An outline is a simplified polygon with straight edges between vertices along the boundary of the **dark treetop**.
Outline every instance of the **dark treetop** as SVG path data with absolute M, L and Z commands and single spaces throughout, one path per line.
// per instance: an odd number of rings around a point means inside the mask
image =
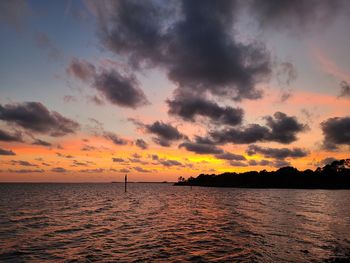
M 230 173 L 228 172 L 217 175 L 213 174 L 201 174 L 195 178 L 191 177 L 186 180 L 185 178 L 179 176 L 179 180 L 175 185 L 205 186 L 216 187 L 231 187 L 254 188 L 272 188 L 317 189 L 350 189 L 350 159 L 342 159 L 344 160 L 334 161 L 330 164 L 328 164 L 321 168 L 319 167 L 314 171 L 308 169 L 304 171 L 300 171 L 295 168 L 290 166 L 281 168 L 276 171 L 269 172 L 265 170 L 259 172 L 255 171 L 240 173 Z

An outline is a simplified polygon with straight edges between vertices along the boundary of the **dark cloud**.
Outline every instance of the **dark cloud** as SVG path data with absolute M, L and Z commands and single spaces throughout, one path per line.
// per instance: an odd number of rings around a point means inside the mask
M 152 160 L 159 160 L 159 159 L 158 155 L 154 154 L 152 155 L 151 156 Z
M 78 60 L 80 59 L 73 58 L 70 64 L 66 70 L 68 74 L 69 74 L 83 81 L 89 81 L 93 80 L 96 75 L 96 69 L 94 65 L 83 59 Z
M 216 154 L 215 153 L 215 157 L 218 159 L 228 160 L 232 160 L 239 161 L 246 160 L 246 159 L 243 155 L 239 155 L 227 152 L 222 152 L 224 153 Z
M 171 141 L 163 139 L 164 138 L 155 137 L 151 139 L 153 140 L 153 142 L 161 146 L 166 147 L 170 147 L 171 145 Z
M 105 169 L 101 168 L 96 168 L 94 169 L 83 169 L 79 170 L 79 172 L 88 173 L 101 173 L 105 171 Z
M 291 165 L 291 163 L 285 160 L 276 160 L 273 162 L 273 166 L 277 168 L 289 166 Z
M 281 112 L 276 112 L 273 117 L 269 116 L 265 117 L 266 125 L 262 126 L 258 124 L 251 124 L 245 127 L 235 128 L 227 128 L 222 130 L 210 132 L 210 136 L 214 142 L 221 143 L 225 143 L 229 142 L 237 144 L 246 144 L 253 143 L 261 141 L 272 141 L 281 143 L 288 144 L 297 140 L 296 135 L 301 132 L 307 130 L 307 126 L 301 123 L 294 117 L 288 116 Z
M 149 163 L 147 162 L 142 160 L 140 155 L 140 157 L 135 157 L 135 156 L 132 158 L 128 158 L 128 160 L 132 163 L 137 163 L 141 164 L 146 165 Z
M 142 139 L 138 139 L 135 141 L 135 145 L 144 150 L 148 148 L 148 144 Z
M 23 135 L 19 132 L 14 133 L 12 134 L 4 130 L 0 129 L 0 141 L 13 142 L 21 142 L 23 141 L 22 136 Z
M 293 142 L 297 140 L 296 134 L 300 132 L 305 131 L 308 127 L 297 120 L 296 117 L 288 116 L 284 113 L 280 112 L 276 112 L 273 117 L 269 116 L 265 118 L 266 124 L 271 130 L 268 135 L 266 139 L 270 141 L 273 141 L 287 144 Z
M 30 166 L 34 167 L 32 166 L 38 166 L 35 164 L 33 164 L 27 161 L 18 160 L 20 161 L 15 160 L 11 160 L 11 164 L 14 165 L 18 165 L 30 167 Z
M 96 147 L 89 145 L 84 145 L 81 149 L 81 151 L 92 151 L 97 150 Z
M 184 147 L 187 151 L 189 151 L 194 152 L 198 154 L 219 154 L 223 153 L 223 150 L 212 144 L 208 144 L 196 142 L 185 142 L 179 145 L 180 148 Z
M 113 142 L 114 144 L 119 145 L 127 145 L 129 143 L 128 140 L 121 138 L 117 135 L 111 132 L 104 132 L 103 135 L 103 137 Z
M 167 100 L 169 108 L 169 114 L 178 116 L 187 121 L 195 121 L 195 118 L 197 115 L 209 118 L 212 121 L 217 124 L 236 125 L 241 123 L 243 118 L 243 110 L 240 108 L 233 108 L 228 106 L 222 107 L 214 102 L 198 96 L 194 96 L 189 94 L 183 93 L 178 92 L 173 100 Z
M 339 97 L 348 98 L 350 99 L 350 86 L 348 82 L 344 81 L 343 80 L 340 84 L 340 87 L 341 89 Z
M 42 169 L 9 169 L 8 171 L 12 173 L 23 173 L 21 174 L 28 173 L 42 173 L 45 171 Z
M 147 133 L 155 134 L 158 137 L 154 138 L 153 137 L 153 141 L 158 144 L 165 147 L 169 147 L 173 141 L 177 141 L 186 137 L 181 133 L 179 131 L 176 127 L 174 127 L 170 124 L 165 123 L 158 121 L 157 121 L 152 124 L 141 124 Z
M 44 105 L 39 102 L 23 102 L 25 103 L 8 104 L 4 105 L 0 105 L 0 119 L 9 123 L 13 123 L 23 128 L 36 133 L 48 134 L 55 137 L 62 136 L 67 135 L 65 134 L 73 133 L 79 128 L 79 124 L 76 122 L 63 116 L 57 112 L 53 111 L 50 112 Z
M 124 76 L 114 70 L 109 71 L 104 71 L 100 74 L 96 75 L 94 82 L 94 86 L 110 103 L 118 105 L 124 107 L 135 108 L 149 104 L 149 103 L 143 91 L 140 89 L 135 77 L 133 76 Z
M 64 168 L 60 167 L 54 167 L 56 168 L 52 168 L 51 171 L 53 172 L 60 173 L 64 173 L 69 171 Z
M 74 157 L 71 155 L 65 155 L 58 152 L 55 154 L 59 157 L 70 159 Z
M 125 162 L 125 160 L 121 158 L 112 158 L 112 161 L 115 162 L 120 163 Z
M 37 145 L 49 147 L 53 145 L 52 144 L 46 141 L 39 139 L 35 139 L 33 143 L 31 144 L 36 145 Z
M 79 60 L 75 58 L 71 62 L 66 71 L 71 75 L 81 80 L 90 84 L 94 88 L 106 99 L 111 103 L 124 107 L 135 108 L 149 104 L 144 92 L 140 89 L 139 84 L 135 76 L 131 74 L 122 74 L 114 69 L 108 70 L 101 67 L 98 73 L 94 65 L 84 60 Z M 96 96 L 91 97 L 92 101 L 99 105 L 103 104 L 103 100 Z
M 11 156 L 16 155 L 13 151 L 9 150 L 7 150 L 0 148 L 0 155 L 7 155 Z
M 336 149 L 338 145 L 350 145 L 350 117 L 333 117 L 335 118 L 330 118 L 325 121 L 321 123 L 321 128 L 323 132 L 324 138 L 324 139 L 323 143 L 325 148 L 330 149 Z
M 214 141 L 220 144 L 224 143 L 245 144 L 252 143 L 265 140 L 267 134 L 269 134 L 269 129 L 265 127 L 258 124 L 251 124 L 247 126 L 242 128 L 230 128 L 217 131 L 214 131 L 210 132 L 210 136 L 212 137 Z
M 135 166 L 137 167 L 134 167 L 132 168 L 138 172 L 145 173 L 149 173 L 152 171 L 143 168 L 141 167 Z
M 229 163 L 231 166 L 244 167 L 248 166 L 245 162 L 232 160 L 230 161 L 229 162 Z
M 234 14 L 236 10 L 235 1 L 182 1 L 129 1 L 110 1 L 107 6 L 102 1 L 94 5 L 94 11 L 98 18 L 99 24 L 99 35 L 104 46 L 119 55 L 126 56 L 133 67 L 137 68 L 143 65 L 154 67 L 160 67 L 166 70 L 169 79 L 176 83 L 180 89 L 192 90 L 198 93 L 206 91 L 219 96 L 227 96 L 234 99 L 248 98 L 253 99 L 261 97 L 261 93 L 254 86 L 268 77 L 271 71 L 269 54 L 266 50 L 264 45 L 256 42 L 246 43 L 239 42 L 232 33 L 234 26 Z
M 77 167 L 78 166 L 88 166 L 88 164 L 86 163 L 75 160 L 73 160 L 73 164 L 71 166 Z
M 183 135 L 179 132 L 177 128 L 172 126 L 173 125 L 168 124 L 158 121 L 157 121 L 152 124 L 148 125 L 145 126 L 148 132 L 151 133 L 158 135 L 158 136 L 167 140 L 178 140 L 183 138 Z
M 159 162 L 161 164 L 164 166 L 168 167 L 177 166 L 182 166 L 182 163 L 178 161 L 174 160 L 164 159 L 160 159 Z
M 297 32 L 317 26 L 323 25 L 323 27 L 332 20 L 341 9 L 347 1 L 339 0 L 325 0 L 321 1 L 317 0 L 266 0 L 262 1 L 258 0 L 249 1 L 252 12 L 256 17 L 262 27 L 276 29 L 291 29 Z
M 272 165 L 272 162 L 268 160 L 264 160 L 264 159 L 259 161 L 255 160 L 249 160 L 248 163 L 250 166 L 263 166 Z
M 249 160 L 248 163 L 251 166 L 272 166 L 278 168 L 288 166 L 290 166 L 290 162 L 283 160 L 278 159 L 276 160 L 271 161 L 267 160 L 262 160 L 258 161 L 254 160 Z
M 267 158 L 271 158 L 275 159 L 282 160 L 286 158 L 299 158 L 304 157 L 308 155 L 308 153 L 305 149 L 297 148 L 290 149 L 286 148 L 276 148 L 262 147 L 255 145 L 250 145 L 247 150 L 247 154 L 251 156 L 251 155 L 260 154 Z

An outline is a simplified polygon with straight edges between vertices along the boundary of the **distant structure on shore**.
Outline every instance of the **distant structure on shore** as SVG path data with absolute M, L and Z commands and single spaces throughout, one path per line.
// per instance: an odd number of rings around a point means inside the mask
M 180 176 L 178 181 L 175 185 L 201 186 L 214 187 L 227 187 L 250 188 L 280 188 L 303 189 L 350 189 L 350 159 L 342 159 L 344 160 L 334 161 L 330 164 L 328 164 L 321 168 L 320 167 L 313 171 L 309 169 L 302 171 L 290 166 L 281 168 L 276 171 L 269 172 L 265 170 L 259 172 L 255 171 L 240 173 L 223 173 L 218 175 L 212 174 L 200 174 L 197 178 L 191 177 L 186 180 L 186 179 Z

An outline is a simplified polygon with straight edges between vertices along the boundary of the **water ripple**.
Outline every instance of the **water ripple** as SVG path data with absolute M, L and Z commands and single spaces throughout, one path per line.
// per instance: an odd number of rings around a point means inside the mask
M 350 200 L 350 191 L 302 190 L 278 190 L 202 188 L 175 187 L 168 184 L 131 184 L 126 194 L 122 184 L 0 184 L 0 261 L 19 262 L 33 261 L 74 262 L 116 261 L 121 262 L 308 262 L 330 262 L 337 258 L 349 258 L 350 238 L 350 211 L 348 207 Z

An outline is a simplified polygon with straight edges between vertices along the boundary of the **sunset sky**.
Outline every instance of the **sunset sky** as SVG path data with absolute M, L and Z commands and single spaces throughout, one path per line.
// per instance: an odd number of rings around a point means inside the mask
M 41 181 L 46 182 L 121 181 L 127 173 L 131 181 L 176 181 L 179 176 L 189 177 L 204 173 L 240 172 L 251 170 L 275 170 L 283 166 L 291 165 L 301 170 L 322 166 L 334 159 L 350 158 L 350 1 L 329 0 L 199 1 L 145 1 L 88 1 L 43 1 L 1 0 L 0 6 L 0 181 Z

